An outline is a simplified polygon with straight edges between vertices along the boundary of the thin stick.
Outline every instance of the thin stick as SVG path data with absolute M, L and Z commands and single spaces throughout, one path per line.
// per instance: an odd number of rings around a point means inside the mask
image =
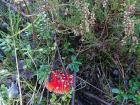
M 16 12 L 20 13 L 22 16 L 26 17 L 30 17 L 30 15 L 27 15 L 23 12 L 19 12 L 17 8 L 13 5 L 9 3 L 4 0 L 2 0 L 3 4 L 4 2 L 6 6 L 9 7 L 10 5 L 10 8 Z
M 15 41 L 14 39 L 14 43 L 15 53 L 16 63 L 17 75 L 17 79 L 19 91 L 20 101 L 20 105 L 24 105 L 21 103 L 23 102 L 22 99 L 22 94 L 21 90 L 20 77 L 19 68 L 17 54 L 17 50 L 15 42 Z
M 61 64 L 63 68 L 64 74 L 66 75 L 67 74 L 66 69 L 61 56 L 60 51 L 58 46 L 57 41 L 56 33 L 54 31 L 54 40 L 56 44 L 56 50 L 58 54 Z M 51 13 L 52 17 L 52 22 L 54 22 L 55 21 L 53 13 Z
M 76 90 L 75 92 L 76 88 L 76 77 L 77 73 L 75 72 L 74 71 L 73 78 L 74 82 L 73 89 L 72 101 L 72 105 L 75 105 L 75 94 Z M 76 56 L 77 58 L 79 54 L 81 49 L 82 45 L 81 45 L 77 54 Z
M 54 39 L 56 44 L 56 48 L 60 61 L 63 68 L 62 71 L 63 69 L 65 76 L 67 73 L 67 72 L 64 64 L 61 56 L 59 48 L 57 42 L 56 37 L 56 33 L 53 34 L 55 34 L 55 38 Z
M 45 86 L 44 86 L 42 91 L 41 94 L 38 104 L 39 105 L 41 105 L 41 102 L 43 97 L 44 89 L 45 91 Z M 48 100 L 47 99 L 47 101 L 48 101 Z
M 85 95 L 95 99 L 95 100 L 99 101 L 104 104 L 107 105 L 111 105 L 113 104 L 109 103 L 102 99 L 92 94 L 87 92 L 83 92 L 84 95 L 85 93 Z
M 74 72 L 73 77 L 74 83 L 73 90 L 72 101 L 72 105 L 75 105 L 75 94 L 76 82 L 76 72 Z
M 79 79 L 83 81 L 94 88 L 95 89 L 102 93 L 106 94 L 107 96 L 107 93 L 106 93 L 102 90 L 91 84 L 85 80 L 77 76 L 77 79 Z

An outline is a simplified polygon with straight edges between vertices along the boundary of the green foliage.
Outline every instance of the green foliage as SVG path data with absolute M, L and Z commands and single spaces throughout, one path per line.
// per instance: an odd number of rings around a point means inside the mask
M 52 104 L 53 105 L 58 105 L 56 104 L 61 105 L 61 103 L 57 102 L 57 96 L 54 94 L 52 94 L 52 96 L 50 100 L 50 101 Z
M 79 65 L 83 64 L 82 63 L 78 61 L 77 60 L 75 56 L 71 56 L 71 61 L 73 62 L 69 64 L 68 67 L 69 67 L 71 71 L 76 72 L 80 71 L 79 70 Z
M 103 13 L 105 12 L 101 9 L 99 8 L 101 7 L 99 7 L 95 9 L 95 14 L 97 15 L 95 15 L 98 20 L 99 18 L 99 21 L 103 22 L 105 19 L 106 13 Z
M 139 104 L 140 102 L 139 96 L 140 90 L 139 92 L 140 82 L 137 80 L 139 79 L 133 78 L 135 79 L 131 79 L 129 82 L 129 87 L 127 91 L 124 91 L 120 89 L 114 88 L 112 90 L 113 93 L 117 94 L 116 98 L 117 100 L 122 102 L 123 100 L 126 101 L 130 101 L 130 100 L 134 102 L 136 103 L 134 104 Z
M 51 105 L 70 105 L 72 95 L 71 97 L 71 93 L 68 94 L 65 94 L 61 96 L 57 96 L 56 94 L 52 94 L 51 96 L 50 103 L 51 101 Z M 59 97 L 59 98 L 58 99 L 58 97 Z
M 40 65 L 40 67 L 38 73 L 38 79 L 40 84 L 42 84 L 47 78 L 47 77 L 50 73 L 50 66 L 48 65 Z
M 73 52 L 74 52 L 74 48 L 72 48 L 70 42 L 69 42 L 66 40 L 62 46 L 63 50 L 64 50 L 63 55 L 66 56 L 70 53 Z
M 136 53 L 138 57 L 137 56 L 137 61 L 139 65 L 140 63 L 140 45 L 139 43 L 136 47 Z
M 137 104 L 140 104 L 140 93 L 139 93 L 135 95 L 135 99 L 134 99 Z
M 11 51 L 12 44 L 12 40 L 10 39 L 0 39 L 0 47 L 4 52 L 8 52 Z
M 8 101 L 6 94 L 6 88 L 7 79 L 17 77 L 17 65 L 15 60 L 11 60 L 11 57 L 17 57 L 17 61 L 24 60 L 24 72 L 29 71 L 33 72 L 33 76 L 37 77 L 37 83 L 39 80 L 40 88 L 38 89 L 32 80 L 33 79 L 29 80 L 23 77 L 24 73 L 20 73 L 20 81 L 22 89 L 24 102 L 28 101 L 28 104 L 37 104 L 40 97 L 43 97 L 40 105 L 45 105 L 46 99 L 43 95 L 42 88 L 44 82 L 48 77 L 51 71 L 50 64 L 57 64 L 53 66 L 58 67 L 57 62 L 60 58 L 58 56 L 56 46 L 56 42 L 57 42 L 64 65 L 68 65 L 69 69 L 73 72 L 79 72 L 79 66 L 83 66 L 80 71 L 80 78 L 85 78 L 86 82 L 92 85 L 100 86 L 107 94 L 102 97 L 110 102 L 115 97 L 114 103 L 123 102 L 133 103 L 139 105 L 140 103 L 140 97 L 139 88 L 140 86 L 138 78 L 139 77 L 140 61 L 140 43 L 139 45 L 140 25 L 139 20 L 140 2 L 137 0 L 46 0 L 49 2 L 46 3 L 42 0 L 34 0 L 36 1 L 26 5 L 22 2 L 20 5 L 16 4 L 19 8 L 17 12 L 11 10 L 11 7 L 7 7 L 0 2 L 0 24 L 4 22 L 8 24 L 8 32 L 4 32 L 1 26 L 0 27 L 0 51 L 2 50 L 6 56 L 2 56 L 1 52 L 0 53 L 0 97 L 3 96 L 2 98 L 6 101 Z M 52 105 L 70 105 L 72 91 L 70 94 L 66 94 L 62 95 L 51 94 L 50 103 Z M 113 76 L 112 75 L 115 67 L 119 68 L 121 72 L 127 79 L 128 76 L 129 84 L 128 89 L 121 83 L 122 79 L 120 74 L 118 78 Z M 134 34 L 128 35 L 124 33 L 125 25 L 130 26 L 127 31 L 134 31 Z M 109 85 L 110 81 L 116 86 L 112 90 L 113 96 L 109 91 L 108 85 Z M 134 24 L 126 23 L 125 18 L 128 19 L 133 20 Z M 136 2 L 135 12 L 133 14 L 133 8 L 129 8 Z M 132 53 L 135 53 L 137 57 L 133 59 L 131 57 Z M 75 55 L 78 53 L 78 58 L 83 61 L 78 61 L 76 56 L 70 56 Z M 71 42 L 69 38 L 72 31 L 73 34 Z M 78 41 L 81 45 L 77 46 L 73 46 Z M 91 71 L 91 74 L 84 74 L 88 71 Z M 76 39 L 78 35 L 82 39 Z M 132 38 L 136 39 L 136 44 L 132 39 Z M 27 15 L 20 14 L 21 11 Z M 127 11 L 129 16 L 125 17 Z M 129 66 L 129 72 L 126 72 L 128 67 Z M 14 54 L 16 48 L 17 55 Z M 56 36 L 52 35 L 55 31 Z M 122 44 L 123 39 L 126 43 Z M 127 65 L 131 62 L 131 66 Z M 88 86 L 84 88 L 92 88 Z M 75 96 L 78 98 L 82 96 Z M 91 84 L 95 82 L 97 84 Z M 20 11 L 21 5 L 22 9 Z M 118 82 L 114 81 L 114 77 L 116 81 Z
M 135 27 L 135 33 L 137 37 L 139 37 L 140 31 L 140 24 L 136 24 Z
M 67 7 L 67 11 L 63 8 L 66 8 L 65 6 L 61 6 L 60 10 L 61 12 L 59 17 L 58 15 L 58 20 L 62 23 L 60 24 L 64 24 L 66 26 L 73 27 L 74 25 L 74 27 L 78 25 L 80 25 L 80 24 L 82 20 L 82 14 L 81 10 L 72 4 L 70 2 L 69 7 L 70 8 Z M 66 13 L 67 16 L 65 16 Z
M 113 88 L 112 91 L 112 93 L 119 93 L 120 92 L 119 89 L 115 88 Z
M 1 85 L 0 89 L 0 93 L 3 99 L 3 100 L 5 104 L 7 100 L 8 101 L 7 91 L 7 87 L 3 84 L 4 85 Z

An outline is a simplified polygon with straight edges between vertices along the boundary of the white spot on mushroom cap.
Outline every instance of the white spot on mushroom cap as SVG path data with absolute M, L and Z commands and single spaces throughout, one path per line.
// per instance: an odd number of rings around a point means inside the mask
M 71 79 L 70 84 L 73 84 L 73 80 L 72 81 Z
M 71 79 L 74 77 L 71 75 L 68 77 Z
M 59 89 L 59 87 L 56 87 L 56 89 Z
M 62 82 L 66 81 L 62 79 L 61 82 Z
M 64 79 L 67 77 L 63 76 L 63 80 Z
M 64 87 L 67 87 L 67 85 L 64 85 Z

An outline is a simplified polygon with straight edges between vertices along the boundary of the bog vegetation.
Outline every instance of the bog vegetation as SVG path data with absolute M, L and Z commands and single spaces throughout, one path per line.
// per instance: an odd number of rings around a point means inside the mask
M 140 0 L 0 0 L 0 105 L 140 105 Z

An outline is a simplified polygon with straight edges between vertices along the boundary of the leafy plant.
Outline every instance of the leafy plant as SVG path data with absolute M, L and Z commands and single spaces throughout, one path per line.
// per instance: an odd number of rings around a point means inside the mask
M 76 72 L 80 71 L 79 70 L 79 65 L 83 64 L 82 63 L 78 61 L 77 62 L 76 56 L 71 56 L 71 60 L 73 62 L 68 65 L 68 67 L 69 67 L 71 71 Z
M 8 101 L 7 88 L 4 84 L 2 86 L 1 84 L 0 90 L 1 90 L 0 94 L 2 99 L 3 99 L 3 100 L 5 104 L 7 100 Z
M 71 98 L 71 96 L 72 98 L 71 93 L 67 94 L 65 94 L 61 96 L 57 96 L 56 94 L 52 94 L 51 97 L 50 101 L 51 105 L 70 105 Z M 58 97 L 59 97 L 59 98 L 58 99 Z
M 38 74 L 38 79 L 40 84 L 41 84 L 46 80 L 48 75 L 49 75 L 50 71 L 50 66 L 48 65 L 40 65 L 40 66 L 37 76 Z
M 139 104 L 140 103 L 139 96 L 139 90 L 140 84 L 137 79 L 133 78 L 135 79 L 131 79 L 129 82 L 129 87 L 127 91 L 123 91 L 122 89 L 114 88 L 112 89 L 112 93 L 116 94 L 116 99 L 120 102 L 124 101 L 127 102 L 132 101 L 136 103 L 134 104 Z

